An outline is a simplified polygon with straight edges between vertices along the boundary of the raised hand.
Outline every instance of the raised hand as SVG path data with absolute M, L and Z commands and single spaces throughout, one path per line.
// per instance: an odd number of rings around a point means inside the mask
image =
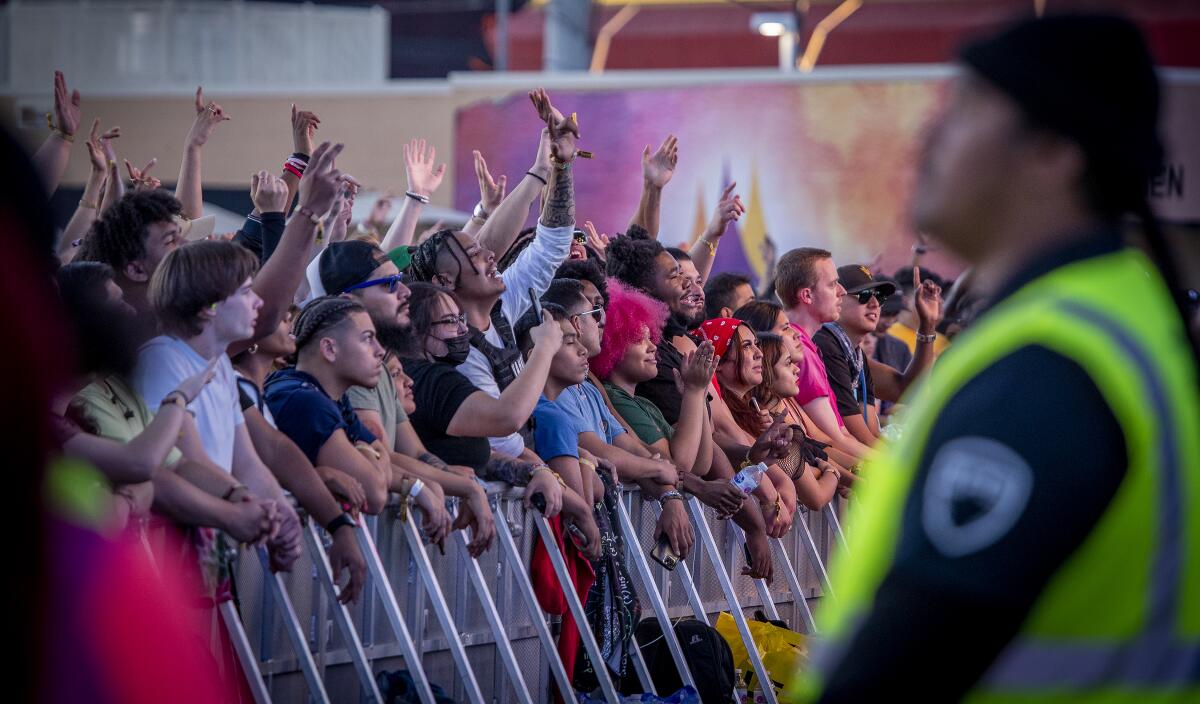
M 914 301 L 917 314 L 923 328 L 936 328 L 937 324 L 941 322 L 943 314 L 943 301 L 941 295 L 941 287 L 931 280 L 922 281 L 919 266 L 914 266 L 913 273 L 913 281 L 915 289 Z
M 551 104 L 548 94 L 544 89 L 539 88 L 528 94 L 538 114 L 539 118 L 546 122 L 551 145 L 551 154 L 558 162 L 571 162 L 577 154 L 576 146 L 577 141 L 580 137 L 577 116 L 573 114 L 566 118 Z
M 490 173 L 483 155 L 476 149 L 473 153 L 475 172 L 478 180 L 480 193 L 480 201 L 484 210 L 489 214 L 493 213 L 503 200 L 506 193 L 506 175 L 501 175 L 494 180 Z
M 299 187 L 299 207 L 318 216 L 328 213 L 342 189 L 341 173 L 336 167 L 336 158 L 344 148 L 343 144 L 332 145 L 326 142 L 318 146 L 314 151 Z
M 408 190 L 418 195 L 429 197 L 435 192 L 441 184 L 446 170 L 446 164 L 435 165 L 436 151 L 432 144 L 427 144 L 425 139 L 413 139 L 407 144 L 403 145 L 405 167 L 408 184 Z
M 288 188 L 283 179 L 265 170 L 262 170 L 251 176 L 251 196 L 255 209 L 260 213 L 268 213 L 283 212 L 286 206 L 288 194 Z
M 530 335 L 535 347 L 545 349 L 547 354 L 554 354 L 561 348 L 563 333 L 560 325 L 547 310 L 542 312 L 543 322 L 531 330 Z
M 196 117 L 187 137 L 187 146 L 196 148 L 201 147 L 205 144 L 215 128 L 220 123 L 231 119 L 223 110 L 221 106 L 211 101 L 205 103 L 201 86 L 196 90 L 194 106 L 196 113 Z
M 697 347 L 686 354 L 680 368 L 672 370 L 674 374 L 677 386 L 682 394 L 685 390 L 704 391 L 712 379 L 719 361 L 719 356 L 715 355 L 714 347 L 711 341 L 706 339 Z
M 203 370 L 186 378 L 179 383 L 175 390 L 184 396 L 185 401 L 189 404 L 195 400 L 207 384 L 214 378 L 217 366 L 223 355 L 218 355 L 210 360 Z
M 673 135 L 669 135 L 652 155 L 648 144 L 645 148 L 642 157 L 643 174 L 646 183 L 660 189 L 664 187 L 672 178 L 678 159 L 678 153 L 677 138 Z
M 68 95 L 64 74 L 60 71 L 55 71 L 54 84 L 54 110 L 57 130 L 69 137 L 75 134 L 79 127 L 81 119 L 80 103 L 81 99 L 79 91 L 75 90 Z
M 293 145 L 296 152 L 308 155 L 313 155 L 313 140 L 320 123 L 319 117 L 314 112 L 298 110 L 294 102 L 291 106 L 291 118 Z
M 587 235 L 587 239 L 588 245 L 594 249 L 601 259 L 605 259 L 605 253 L 610 240 L 607 234 L 598 233 L 596 228 L 590 220 L 584 223 L 583 228 Z
M 111 128 L 102 134 L 99 133 L 100 121 L 97 117 L 93 123 L 89 138 L 85 144 L 88 149 L 92 170 L 97 172 L 106 170 L 108 162 L 115 159 L 115 154 L 112 149 L 110 141 L 121 136 L 121 130 L 120 126 Z
M 132 186 L 135 191 L 148 190 L 153 190 L 161 187 L 161 181 L 157 178 L 149 174 L 150 169 L 156 165 L 158 159 L 152 158 L 143 169 L 134 168 L 131 163 L 126 159 L 124 161 L 125 166 L 129 175 Z
M 735 181 L 725 188 L 714 211 L 713 216 L 708 225 L 703 236 L 709 239 L 720 238 L 725 232 L 729 224 L 738 220 L 745 211 L 745 207 L 739 195 L 732 193 L 737 185 Z
M 383 231 L 388 225 L 389 220 L 388 217 L 391 211 L 393 204 L 393 198 L 389 195 L 385 195 L 379 197 L 373 205 L 372 209 L 367 219 L 368 224 L 378 227 Z

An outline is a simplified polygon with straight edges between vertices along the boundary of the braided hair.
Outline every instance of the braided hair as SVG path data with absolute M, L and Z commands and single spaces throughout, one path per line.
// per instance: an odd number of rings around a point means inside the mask
M 453 248 L 457 248 L 469 266 L 474 267 L 465 249 L 458 240 L 453 229 L 446 229 L 436 232 L 421 243 L 410 249 L 411 264 L 408 270 L 416 282 L 433 282 L 438 273 L 437 259 L 444 250 L 448 252 Z M 456 285 L 458 280 L 458 274 L 454 276 Z M 463 262 L 459 261 L 460 273 Z
M 293 322 L 292 331 L 296 345 L 296 352 L 288 361 L 294 364 L 301 351 L 312 342 L 319 339 L 323 333 L 339 325 L 354 313 L 365 312 L 365 308 L 358 302 L 350 298 L 341 296 L 323 296 L 313 300 L 303 307 Z

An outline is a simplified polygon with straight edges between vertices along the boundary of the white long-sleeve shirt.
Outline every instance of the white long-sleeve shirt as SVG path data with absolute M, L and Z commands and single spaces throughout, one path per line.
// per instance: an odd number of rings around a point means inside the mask
M 512 326 L 530 307 L 528 289 L 533 289 L 538 298 L 548 289 L 556 271 L 569 255 L 574 225 L 558 228 L 547 228 L 539 222 L 536 227 L 536 235 L 533 241 L 501 275 L 507 287 L 501 297 L 502 313 Z M 472 347 L 466 360 L 456 368 L 480 389 L 498 399 L 500 391 L 487 358 L 478 350 Z M 524 444 L 518 432 L 507 436 L 489 439 L 493 450 L 515 457 L 523 452 Z M 504 347 L 504 342 L 495 327 L 489 323 L 489 327 L 484 333 L 485 340 L 497 347 Z M 523 365 L 519 360 L 514 366 L 519 373 Z

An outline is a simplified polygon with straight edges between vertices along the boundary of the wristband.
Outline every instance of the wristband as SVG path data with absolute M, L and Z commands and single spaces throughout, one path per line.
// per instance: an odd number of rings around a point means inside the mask
M 658 500 L 660 504 L 660 507 L 665 508 L 667 502 L 673 500 L 684 501 L 682 494 L 676 490 L 669 490 L 662 495 Z
M 340 527 L 347 526 L 353 527 L 356 523 L 352 516 L 349 513 L 343 512 L 325 526 L 326 532 L 331 535 L 335 533 Z
M 222 500 L 226 501 L 230 501 L 233 494 L 242 489 L 246 489 L 245 485 L 238 484 L 229 488 L 222 496 Z
M 298 152 L 292 154 L 284 163 L 283 167 L 285 171 L 289 172 L 296 176 L 299 180 L 302 178 L 308 164 L 309 156 Z
M 318 226 L 322 225 L 322 220 L 320 216 L 307 207 L 301 207 L 297 209 L 297 213 L 310 221 L 313 225 Z
M 580 465 L 586 466 L 594 471 L 598 468 L 596 464 L 590 460 L 581 458 L 578 461 Z
M 698 241 L 704 244 L 707 248 L 709 252 L 710 257 L 715 257 L 717 246 L 717 244 L 703 237 Z
M 538 180 L 542 182 L 544 186 L 548 186 L 548 181 L 544 178 L 537 174 L 531 171 L 527 171 L 525 175 L 531 176 Z
M 420 478 L 415 479 L 407 494 L 407 498 L 414 499 L 419 496 L 424 487 L 424 483 Z
M 91 202 L 84 199 L 79 200 L 79 206 L 96 210 L 100 209 L 98 203 Z
M 935 342 L 937 336 L 936 333 L 927 335 L 916 332 L 916 341 L 919 342 L 930 343 Z
M 175 390 L 168 393 L 160 402 L 160 406 L 167 405 L 176 405 L 185 410 L 188 402 L 185 395 L 181 391 Z
M 429 197 L 418 194 L 411 191 L 406 191 L 405 194 L 406 196 L 415 200 L 423 204 L 428 204 L 431 202 Z

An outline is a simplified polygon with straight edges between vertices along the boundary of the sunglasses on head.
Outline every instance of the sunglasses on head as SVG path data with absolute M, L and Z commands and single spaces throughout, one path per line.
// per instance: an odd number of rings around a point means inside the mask
M 394 293 L 403 279 L 403 273 L 399 273 L 379 279 L 369 280 L 346 288 L 345 292 L 367 288 L 375 286 L 386 286 L 388 291 Z
M 889 295 L 884 293 L 879 289 L 868 289 L 852 294 L 846 294 L 859 301 L 857 302 L 864 305 L 868 303 L 871 298 L 875 297 L 881 305 L 889 298 Z

